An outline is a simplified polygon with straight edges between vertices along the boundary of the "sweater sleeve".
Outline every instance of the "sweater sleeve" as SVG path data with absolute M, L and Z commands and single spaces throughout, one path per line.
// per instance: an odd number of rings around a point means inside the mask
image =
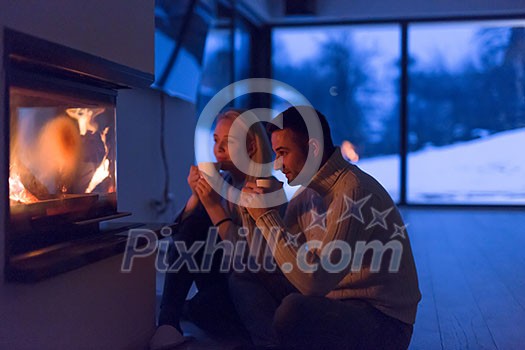
M 286 221 L 274 210 L 269 211 L 262 215 L 256 222 L 274 253 L 275 260 L 289 281 L 300 291 L 305 295 L 324 296 L 336 287 L 339 282 L 348 274 L 351 267 L 351 263 L 343 264 L 348 258 L 348 254 L 343 254 L 344 247 L 355 240 L 362 228 L 362 223 L 353 218 L 345 218 L 345 195 L 335 196 L 325 212 L 319 197 L 312 197 L 299 199 L 294 204 L 290 203 L 290 207 L 285 216 Z M 346 197 L 357 198 L 357 193 L 347 193 Z

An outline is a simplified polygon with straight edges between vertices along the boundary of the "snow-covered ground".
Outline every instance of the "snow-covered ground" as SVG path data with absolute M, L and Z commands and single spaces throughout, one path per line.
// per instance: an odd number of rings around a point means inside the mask
M 484 138 L 437 148 L 428 148 L 409 154 L 408 161 L 408 186 L 407 200 L 412 203 L 495 204 L 525 204 L 525 128 L 498 133 Z M 399 159 L 398 155 L 394 155 L 360 160 L 357 165 L 380 181 L 395 199 L 399 199 Z

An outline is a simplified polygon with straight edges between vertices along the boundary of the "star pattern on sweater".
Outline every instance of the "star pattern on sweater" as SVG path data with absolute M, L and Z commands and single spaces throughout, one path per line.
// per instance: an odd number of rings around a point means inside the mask
M 373 218 L 369 225 L 366 228 L 367 230 L 378 225 L 379 225 L 386 230 L 388 229 L 388 226 L 386 222 L 386 218 L 388 215 L 393 209 L 392 207 L 386 210 L 381 212 L 372 207 L 371 209 L 372 211 Z
M 391 239 L 395 237 L 399 236 L 403 239 L 406 239 L 406 229 L 408 226 L 408 224 L 406 224 L 402 226 L 400 226 L 395 223 L 394 222 L 394 227 L 395 231 L 394 232 L 390 237 Z
M 321 230 L 326 231 L 328 211 L 323 213 L 319 213 L 315 210 L 313 208 L 310 212 L 312 220 L 311 221 L 307 228 L 306 226 L 305 232 L 318 226 Z
M 371 194 L 355 202 L 350 196 L 344 195 L 344 200 L 345 208 L 343 213 L 338 221 L 339 222 L 353 217 L 359 221 L 359 222 L 364 223 L 364 220 L 362 210 L 364 206 L 371 196 Z
M 301 234 L 301 232 L 300 232 L 296 234 L 295 235 L 288 232 L 286 232 L 286 241 L 284 245 L 285 247 L 289 245 L 290 245 L 296 248 L 299 246 L 298 241 L 298 239 Z

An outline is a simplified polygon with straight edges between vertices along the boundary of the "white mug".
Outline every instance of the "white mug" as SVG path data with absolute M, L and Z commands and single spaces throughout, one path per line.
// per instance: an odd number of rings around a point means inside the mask
M 221 163 L 217 162 L 199 162 L 198 165 L 199 170 L 204 174 L 209 177 L 212 177 L 219 171 Z
M 274 178 L 258 178 L 260 179 L 256 179 L 256 186 L 261 188 L 270 189 L 275 186 L 278 185 L 280 189 L 282 187 L 282 183 Z

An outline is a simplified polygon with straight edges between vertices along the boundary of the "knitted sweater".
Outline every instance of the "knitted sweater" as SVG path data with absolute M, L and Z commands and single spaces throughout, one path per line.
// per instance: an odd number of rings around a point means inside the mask
M 383 313 L 409 324 L 414 324 L 418 303 L 421 298 L 413 255 L 403 219 L 388 193 L 375 179 L 355 166 L 345 161 L 338 148 L 316 174 L 309 185 L 290 201 L 284 219 L 273 209 L 260 216 L 256 222 L 273 251 L 275 260 L 290 282 L 303 294 L 338 299 L 356 298 L 365 300 Z

